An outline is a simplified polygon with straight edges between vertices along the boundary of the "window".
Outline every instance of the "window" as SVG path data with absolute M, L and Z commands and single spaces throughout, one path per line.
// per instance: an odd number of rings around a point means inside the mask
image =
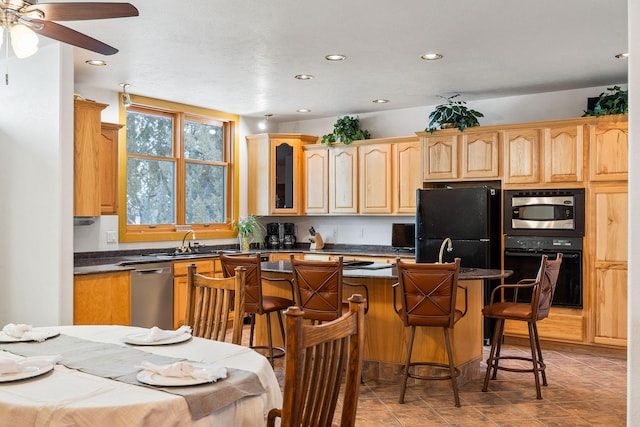
M 182 238 L 185 229 L 194 229 L 199 238 L 232 237 L 231 221 L 234 210 L 232 203 L 233 185 L 232 169 L 234 128 L 237 119 L 230 120 L 225 114 L 172 103 L 155 103 L 146 98 L 132 96 L 133 105 L 120 113 L 125 119 L 126 127 L 125 160 L 126 176 L 121 179 L 121 200 L 123 192 L 125 200 L 120 205 L 120 235 L 122 241 L 171 240 Z

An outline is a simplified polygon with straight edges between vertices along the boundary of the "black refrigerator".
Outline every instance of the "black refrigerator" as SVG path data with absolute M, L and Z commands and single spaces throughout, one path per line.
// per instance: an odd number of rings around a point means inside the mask
M 417 189 L 416 238 L 416 262 L 437 262 L 441 246 L 446 238 L 452 239 L 452 249 L 449 253 L 445 245 L 442 262 L 451 262 L 457 257 L 461 258 L 461 269 L 468 268 L 501 269 L 501 201 L 500 190 L 484 186 L 479 187 L 424 189 Z M 485 303 L 486 305 L 492 289 L 499 284 L 500 280 L 486 281 L 484 287 Z M 486 344 L 491 337 L 492 325 L 485 321 L 483 336 Z

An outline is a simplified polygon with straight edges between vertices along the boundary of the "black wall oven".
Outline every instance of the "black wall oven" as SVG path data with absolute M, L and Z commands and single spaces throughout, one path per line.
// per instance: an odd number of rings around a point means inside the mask
M 515 283 L 522 279 L 532 279 L 536 277 L 540 264 L 542 255 L 547 255 L 551 259 L 555 259 L 558 252 L 563 254 L 562 262 L 553 299 L 552 306 L 575 308 L 583 308 L 582 261 L 582 237 L 547 237 L 525 236 L 505 236 L 504 269 L 513 270 L 514 274 L 504 281 L 508 283 Z M 531 302 L 531 291 L 525 292 L 519 290 L 518 302 Z

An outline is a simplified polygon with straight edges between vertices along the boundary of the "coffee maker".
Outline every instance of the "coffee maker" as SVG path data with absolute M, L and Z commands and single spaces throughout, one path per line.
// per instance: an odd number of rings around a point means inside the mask
M 295 225 L 292 223 L 284 223 L 283 226 L 284 229 L 284 233 L 283 244 L 285 248 L 289 249 L 294 247 L 296 243 L 295 230 Z
M 280 242 L 279 229 L 281 228 L 279 223 L 269 223 L 266 225 L 267 233 L 265 240 L 265 245 L 267 248 L 276 249 L 280 247 Z

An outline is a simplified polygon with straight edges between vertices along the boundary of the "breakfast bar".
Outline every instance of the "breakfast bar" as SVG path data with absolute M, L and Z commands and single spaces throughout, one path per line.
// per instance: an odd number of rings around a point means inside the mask
M 394 309 L 393 284 L 397 283 L 397 270 L 391 264 L 371 269 L 357 268 L 353 269 L 345 268 L 343 278 L 344 282 L 366 285 L 369 293 L 368 310 L 365 321 L 364 379 L 393 379 L 400 371 L 406 357 L 409 329 L 405 327 Z M 459 276 L 459 284 L 468 289 L 468 309 L 466 315 L 456 325 L 452 333 L 455 365 L 461 370 L 460 381 L 464 382 L 473 378 L 478 372 L 483 352 L 483 321 L 482 310 L 484 299 L 484 281 L 501 279 L 511 275 L 513 271 L 505 270 L 463 268 Z M 446 363 L 446 354 L 443 333 L 437 328 L 418 328 L 412 359 Z M 263 277 L 274 278 L 291 278 L 290 261 L 262 262 Z M 289 288 L 275 282 L 263 281 L 264 294 L 291 297 Z M 266 327 L 259 316 L 257 320 L 257 340 L 260 344 L 266 341 Z M 274 345 L 281 345 L 280 332 L 273 329 Z M 464 297 L 460 292 L 457 304 L 458 308 L 463 309 Z

